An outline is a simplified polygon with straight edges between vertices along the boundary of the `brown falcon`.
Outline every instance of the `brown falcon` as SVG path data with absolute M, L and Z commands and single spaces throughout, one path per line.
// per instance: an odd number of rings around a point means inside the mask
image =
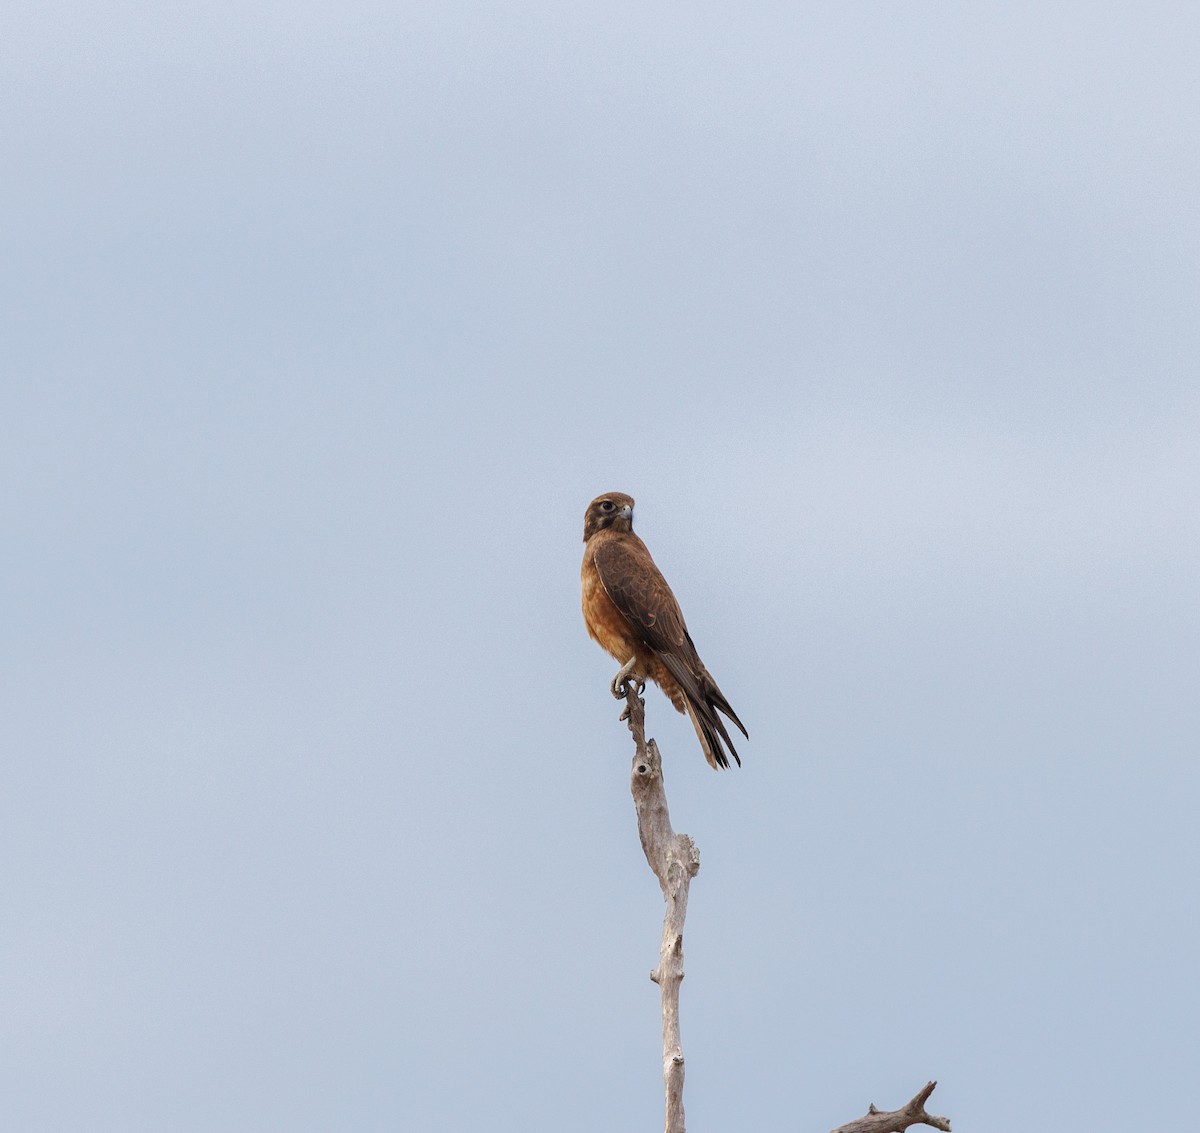
M 626 676 L 655 681 L 680 713 L 687 712 L 694 726 L 706 759 L 714 769 L 728 767 L 726 747 L 740 767 L 740 761 L 718 709 L 748 737 L 748 733 L 700 659 L 676 599 L 642 540 L 632 531 L 633 497 L 615 492 L 596 497 L 586 509 L 584 531 L 585 551 L 582 566 L 582 611 L 589 634 L 623 666 L 614 683 L 614 692 Z

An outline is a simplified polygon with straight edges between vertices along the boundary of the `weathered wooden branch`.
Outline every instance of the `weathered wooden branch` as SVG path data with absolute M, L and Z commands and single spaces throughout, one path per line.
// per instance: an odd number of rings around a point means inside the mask
M 663 782 L 661 758 L 654 740 L 645 741 L 644 705 L 635 682 L 627 677 L 619 685 L 627 705 L 621 719 L 627 720 L 635 742 L 631 776 L 631 791 L 635 804 L 640 841 L 648 863 L 657 878 L 666 903 L 658 966 L 649 976 L 660 987 L 661 995 L 665 1105 L 665 1133 L 684 1133 L 684 1060 L 681 1047 L 679 1017 L 679 990 L 683 975 L 683 931 L 690 881 L 699 870 L 699 851 L 690 837 L 672 830 Z
M 684 1059 L 681 1051 L 679 1017 L 679 988 L 684 975 L 682 938 L 690 881 L 699 871 L 699 850 L 689 836 L 675 833 L 671 825 L 663 782 L 661 758 L 654 740 L 645 739 L 644 706 L 637 681 L 621 673 L 613 685 L 613 694 L 627 703 L 620 719 L 627 721 L 635 743 L 631 782 L 640 839 L 646 859 L 658 880 L 666 903 L 658 966 L 649 976 L 661 989 L 665 1107 L 665 1133 L 684 1133 Z M 923 1124 L 950 1133 L 949 1118 L 927 1114 L 924 1106 L 937 1084 L 932 1080 L 899 1111 L 881 1112 L 872 1103 L 866 1116 L 838 1127 L 831 1133 L 903 1133 L 910 1125 Z
M 836 1128 L 832 1133 L 903 1133 L 910 1125 L 924 1124 L 948 1133 L 952 1128 L 948 1118 L 930 1115 L 925 1110 L 925 1104 L 936 1086 L 936 1081 L 929 1081 L 922 1090 L 901 1109 L 888 1112 L 879 1111 L 872 1103 L 866 1116 Z

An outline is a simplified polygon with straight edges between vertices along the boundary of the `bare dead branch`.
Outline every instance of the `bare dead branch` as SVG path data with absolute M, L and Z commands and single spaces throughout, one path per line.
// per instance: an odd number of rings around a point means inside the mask
M 936 1081 L 931 1081 L 905 1106 L 897 1111 L 883 1112 L 871 1104 L 867 1115 L 837 1128 L 831 1133 L 903 1133 L 910 1125 L 923 1124 L 948 1133 L 951 1129 L 950 1120 L 945 1117 L 929 1115 L 925 1109 L 925 1104 L 936 1086 Z
M 689 836 L 675 833 L 670 821 L 662 774 L 661 758 L 654 740 L 645 740 L 644 704 L 635 681 L 626 674 L 619 674 L 612 691 L 627 704 L 620 718 L 627 722 L 636 746 L 631 775 L 631 791 L 635 804 L 640 839 L 646 859 L 659 882 L 666 904 L 658 967 L 649 976 L 661 989 L 663 1047 L 663 1072 L 666 1107 L 664 1133 L 684 1133 L 684 1109 L 683 1105 L 684 1063 L 680 1042 L 679 1011 L 679 987 L 684 975 L 682 938 L 690 881 L 699 871 L 699 850 Z M 836 1128 L 832 1133 L 903 1133 L 910 1125 L 923 1124 L 950 1133 L 949 1118 L 927 1114 L 925 1105 L 937 1084 L 932 1080 L 899 1111 L 881 1112 L 872 1104 L 865 1116 Z
M 636 745 L 631 774 L 631 791 L 635 805 L 640 839 L 646 859 L 659 882 L 666 903 L 658 966 L 651 974 L 651 979 L 660 986 L 661 994 L 665 1104 L 665 1133 L 685 1133 L 683 1102 L 684 1060 L 681 1048 L 679 1017 L 679 990 L 683 975 L 683 931 L 690 881 L 699 870 L 699 851 L 689 836 L 672 831 L 663 781 L 661 759 L 655 740 L 645 740 L 644 703 L 633 681 L 627 678 L 622 683 L 626 707 L 621 719 L 627 720 Z

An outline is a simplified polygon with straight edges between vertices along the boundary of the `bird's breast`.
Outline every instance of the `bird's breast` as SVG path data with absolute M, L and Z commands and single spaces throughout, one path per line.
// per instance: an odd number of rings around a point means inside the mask
M 629 623 L 616 607 L 609 596 L 590 557 L 586 555 L 582 571 L 582 611 L 586 627 L 591 637 L 616 659 L 623 664 L 636 652 L 636 644 L 629 630 Z

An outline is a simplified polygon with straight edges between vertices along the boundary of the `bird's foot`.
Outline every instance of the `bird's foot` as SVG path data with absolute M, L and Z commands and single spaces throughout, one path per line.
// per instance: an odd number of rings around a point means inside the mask
M 610 688 L 615 699 L 625 699 L 624 683 L 633 671 L 636 661 L 636 657 L 629 660 L 618 672 L 611 683 Z M 644 681 L 640 681 L 639 695 L 644 686 Z

